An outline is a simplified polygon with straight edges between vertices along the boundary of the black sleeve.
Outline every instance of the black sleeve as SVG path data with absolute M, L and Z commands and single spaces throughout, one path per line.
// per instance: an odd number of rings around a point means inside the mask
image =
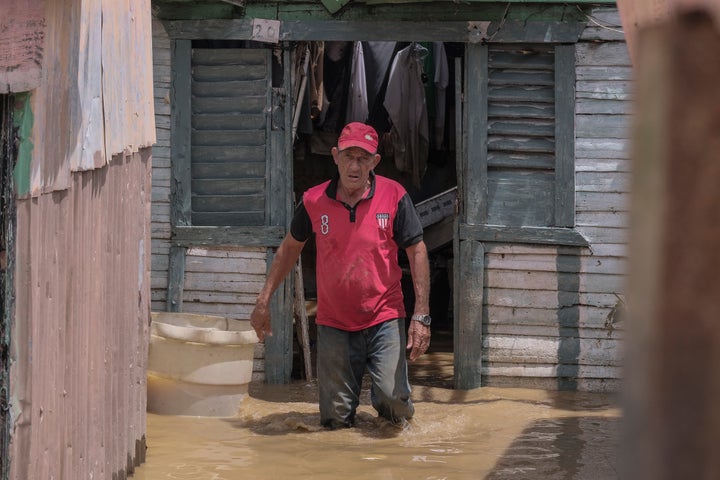
M 308 240 L 312 234 L 312 223 L 302 200 L 297 205 L 291 223 L 290 232 L 294 239 L 301 242 L 304 242 Z
M 414 205 L 409 195 L 406 192 L 398 204 L 398 209 L 395 218 L 393 227 L 394 237 L 397 244 L 402 248 L 406 248 L 417 243 L 423 239 L 423 228 Z

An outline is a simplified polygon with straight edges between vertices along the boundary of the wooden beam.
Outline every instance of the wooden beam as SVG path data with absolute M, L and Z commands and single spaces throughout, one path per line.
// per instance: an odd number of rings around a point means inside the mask
M 466 139 L 467 143 L 465 153 L 463 172 L 463 203 L 464 207 L 463 218 L 464 222 L 470 224 L 484 224 L 487 220 L 487 165 L 488 161 L 487 148 L 488 128 L 487 124 L 488 80 L 488 45 L 475 44 L 467 46 L 466 55 L 465 86 L 463 90 L 465 104 L 464 108 Z
M 585 27 L 584 22 L 546 22 L 532 21 L 528 22 L 508 21 L 489 22 L 461 21 L 432 21 L 334 20 L 281 20 L 279 41 L 434 41 L 478 43 L 485 42 L 508 43 L 575 43 Z M 253 40 L 252 19 L 170 20 L 163 22 L 169 37 L 179 39 Z
M 485 242 L 516 243 L 539 244 L 562 246 L 589 247 L 590 243 L 581 233 L 573 229 L 567 228 L 539 227 L 513 227 L 486 225 L 477 225 L 461 224 L 459 234 L 461 239 L 470 239 Z
M 575 81 L 576 77 L 575 44 L 563 44 L 555 46 L 555 193 L 555 216 L 554 227 L 573 227 L 575 223 Z
M 182 311 L 183 298 L 186 248 L 177 246 L 170 246 L 169 256 L 166 303 L 166 310 L 172 312 L 178 312 Z
M 175 226 L 172 233 L 172 245 L 189 247 L 196 246 L 218 246 L 239 245 L 253 247 L 278 247 L 285 234 L 285 228 L 278 226 L 236 227 L 210 226 Z
M 461 261 L 456 263 L 454 284 L 464 286 L 457 290 L 456 304 L 458 308 L 454 316 L 454 387 L 463 390 L 473 389 L 481 386 L 482 350 L 483 299 L 484 279 L 484 248 L 482 243 L 472 240 L 458 240 Z
M 186 39 L 180 39 L 172 41 L 171 48 L 172 76 L 171 95 L 171 204 L 170 218 L 172 226 L 191 225 L 191 120 L 192 114 L 191 97 L 191 83 L 192 79 L 191 68 L 191 41 Z

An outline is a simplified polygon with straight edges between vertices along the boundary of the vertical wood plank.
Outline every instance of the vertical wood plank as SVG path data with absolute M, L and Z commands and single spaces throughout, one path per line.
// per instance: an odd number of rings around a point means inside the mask
M 486 222 L 487 216 L 487 109 L 488 87 L 488 45 L 476 44 L 468 44 L 466 48 L 466 86 L 464 95 L 466 126 L 466 162 L 464 170 L 465 200 L 463 204 L 465 212 L 464 217 L 465 222 L 471 224 L 481 224 Z
M 185 268 L 186 248 L 178 246 L 171 246 L 169 253 L 167 298 L 166 303 L 167 311 L 174 312 L 178 312 L 182 311 L 183 296 L 184 286 Z
M 575 219 L 575 176 L 574 172 L 575 130 L 575 44 L 568 45 L 564 44 L 555 46 L 555 211 L 555 227 L 573 227 Z
M 455 376 L 454 380 L 455 388 L 464 390 L 476 388 L 481 386 L 482 349 L 482 319 L 483 293 L 484 249 L 483 244 L 477 241 L 459 239 L 460 260 L 456 274 L 455 285 L 463 285 L 463 289 L 458 289 L 458 308 L 454 321 L 454 360 Z
M 191 87 L 192 79 L 191 62 L 192 48 L 190 40 L 173 40 L 171 47 L 171 67 L 172 71 L 171 100 L 171 172 L 172 176 L 171 191 L 171 226 L 191 225 L 191 118 L 192 114 L 191 97 Z
M 191 64 L 192 46 L 190 40 L 172 40 L 171 45 L 171 60 L 172 82 L 170 91 L 171 101 L 171 201 L 170 215 L 171 230 L 176 226 L 186 226 L 191 224 L 191 119 L 192 113 L 191 98 L 191 85 L 192 79 Z M 171 246 L 169 254 L 167 295 L 166 304 L 167 311 L 182 311 L 182 306 L 185 265 L 185 247 Z
M 272 113 L 268 120 L 271 125 L 270 140 L 269 174 L 268 179 L 269 183 L 267 202 L 271 204 L 270 217 L 270 225 L 287 227 L 292 206 L 292 163 L 286 160 L 292 158 L 291 144 L 292 120 L 292 109 L 287 106 L 292 105 L 291 90 L 291 76 L 292 68 L 290 52 L 287 44 L 283 44 L 283 86 L 272 88 Z M 266 382 L 273 384 L 289 383 L 291 377 L 292 367 L 293 309 L 293 276 L 289 275 L 275 294 L 271 303 L 271 313 L 273 336 L 266 339 Z M 274 255 L 268 254 L 268 266 Z

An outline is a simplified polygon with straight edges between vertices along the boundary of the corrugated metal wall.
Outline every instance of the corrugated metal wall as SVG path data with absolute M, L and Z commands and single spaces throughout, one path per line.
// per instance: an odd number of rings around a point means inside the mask
M 14 359 L 11 381 L 15 429 L 12 442 L 11 463 L 13 480 L 38 479 L 122 478 L 135 465 L 144 460 L 146 393 L 146 366 L 149 319 L 149 201 L 150 197 L 149 148 L 127 157 L 117 156 L 109 167 L 72 175 L 73 185 L 69 190 L 18 201 L 17 287 L 16 316 L 13 335 Z
M 146 364 L 150 314 L 150 246 L 151 146 L 155 139 L 152 91 L 150 0 L 122 0 L 47 2 L 36 0 L 44 12 L 45 41 L 42 56 L 42 80 L 25 105 L 19 137 L 21 147 L 18 161 L 26 167 L 15 180 L 22 198 L 17 203 L 17 242 L 15 246 L 15 309 L 12 328 L 11 407 L 13 422 L 10 451 L 11 479 L 36 479 L 125 478 L 145 456 Z

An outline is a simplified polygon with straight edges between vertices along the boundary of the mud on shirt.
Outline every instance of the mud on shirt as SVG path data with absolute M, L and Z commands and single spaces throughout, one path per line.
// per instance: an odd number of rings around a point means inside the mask
M 401 282 L 402 272 L 398 262 L 398 249 L 408 247 L 422 240 L 422 226 L 410 197 L 400 184 L 388 178 L 371 174 L 371 188 L 368 195 L 353 208 L 336 199 L 339 177 L 308 189 L 297 207 L 291 225 L 291 234 L 296 240 L 305 242 L 314 232 L 317 250 L 316 279 L 318 293 L 316 323 L 348 331 L 357 331 L 391 319 L 405 317 Z

